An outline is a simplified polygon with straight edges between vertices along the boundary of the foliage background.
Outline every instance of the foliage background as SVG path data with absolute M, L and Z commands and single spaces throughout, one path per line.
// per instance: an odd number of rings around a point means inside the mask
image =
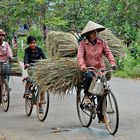
M 140 65 L 139 67 L 140 59 L 139 61 L 140 55 L 140 12 L 140 1 L 138 0 L 78 0 L 29 0 L 31 1 L 25 0 L 0 0 L 0 27 L 6 31 L 7 35 L 7 40 L 11 43 L 13 33 L 17 31 L 21 25 L 28 25 L 29 29 L 25 37 L 18 36 L 18 38 L 23 38 L 24 42 L 26 42 L 26 37 L 30 34 L 35 35 L 37 38 L 39 46 L 41 46 L 47 53 L 46 42 L 46 38 L 48 31 L 52 30 L 67 31 L 73 31 L 80 32 L 88 21 L 91 20 L 105 26 L 111 30 L 117 37 L 121 39 L 127 44 L 128 48 L 126 56 L 123 60 L 117 59 L 120 69 L 117 73 L 117 75 L 125 77 L 140 77 Z M 18 53 L 22 60 L 23 51 L 19 43 L 19 48 Z

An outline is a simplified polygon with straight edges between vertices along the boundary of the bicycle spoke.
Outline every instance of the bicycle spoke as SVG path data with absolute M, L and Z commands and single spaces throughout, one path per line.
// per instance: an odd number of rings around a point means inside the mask
M 1 87 L 2 97 L 1 95 L 2 99 L 2 106 L 4 111 L 7 112 L 9 108 L 10 96 L 9 92 L 9 88 L 8 83 L 6 79 L 4 79 Z
M 27 95 L 25 98 L 25 111 L 27 116 L 30 116 L 32 112 L 33 108 L 32 98 L 31 100 Z
M 92 114 L 90 110 L 84 106 L 82 102 L 84 95 L 83 91 L 82 89 L 79 93 L 77 90 L 77 110 L 78 116 L 80 121 L 83 126 L 87 127 L 91 124 L 92 120 Z
M 49 93 L 44 93 L 43 99 L 40 100 L 40 93 L 38 93 L 37 109 L 37 114 L 38 118 L 40 121 L 44 121 L 46 118 L 48 113 L 49 105 Z M 42 110 L 40 112 L 40 106 Z
M 108 130 L 110 134 L 114 135 L 117 131 L 119 122 L 119 115 L 117 103 L 114 95 L 110 90 L 110 92 L 107 96 L 106 94 L 106 98 L 104 98 L 104 102 L 103 106 L 105 106 L 105 114 L 104 112 L 105 119 L 105 123 Z

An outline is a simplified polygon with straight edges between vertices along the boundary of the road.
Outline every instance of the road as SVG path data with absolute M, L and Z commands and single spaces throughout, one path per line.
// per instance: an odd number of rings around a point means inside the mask
M 120 114 L 120 123 L 118 133 L 114 136 L 110 135 L 103 124 L 98 124 L 96 119 L 93 121 L 91 126 L 88 128 L 81 127 L 81 125 L 78 119 L 76 109 L 75 95 L 66 96 L 62 99 L 55 97 L 51 97 L 50 102 L 50 106 L 48 116 L 44 122 L 40 122 L 37 118 L 35 107 L 31 116 L 29 117 L 25 116 L 24 103 L 24 99 L 22 98 L 24 90 L 24 83 L 22 83 L 22 78 L 18 77 L 12 77 L 10 81 L 10 86 L 12 89 L 11 94 L 11 98 L 10 107 L 7 113 L 3 112 L 2 108 L 0 106 L 0 140 L 3 139 L 2 136 L 7 140 L 133 140 L 131 139 L 140 140 L 140 125 L 139 121 L 140 117 L 140 80 L 123 79 L 117 78 L 113 78 L 110 82 L 111 87 L 115 94 L 118 102 Z M 59 131 L 57 132 L 54 131 L 57 127 Z

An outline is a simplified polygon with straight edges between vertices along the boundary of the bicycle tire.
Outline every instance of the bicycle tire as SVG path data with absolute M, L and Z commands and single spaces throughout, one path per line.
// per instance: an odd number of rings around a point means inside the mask
M 46 92 L 45 94 L 45 98 L 44 99 L 46 100 L 43 100 L 43 103 L 40 103 L 40 94 L 38 94 L 37 104 L 36 108 L 37 114 L 38 119 L 43 122 L 46 118 L 48 114 L 49 106 L 49 102 L 50 98 L 49 93 Z M 40 113 L 39 110 L 40 105 L 42 105 L 43 111 L 43 113 Z
M 119 113 L 117 101 L 115 97 L 115 96 L 111 90 L 107 92 L 110 92 L 104 96 L 103 103 L 103 108 L 104 108 L 103 110 L 104 114 L 103 112 L 105 119 L 105 123 L 106 127 L 110 134 L 114 135 L 117 131 L 118 130 L 119 122 Z
M 32 99 L 30 99 L 27 95 L 25 98 L 25 111 L 27 116 L 30 116 L 32 113 L 33 107 L 33 103 Z
M 80 124 L 81 122 L 82 126 L 87 127 L 89 127 L 92 121 L 92 113 L 91 112 L 87 110 L 82 107 L 82 102 L 84 95 L 84 90 L 82 89 L 77 89 L 76 101 L 77 111 L 78 117 L 80 121 Z
M 0 106 L 2 102 L 2 98 L 1 89 L 1 83 L 0 86 Z
M 25 96 L 25 112 L 27 116 L 30 116 L 32 114 L 33 106 L 33 99 L 31 98 L 28 97 L 30 96 Z M 29 86 L 27 85 L 30 83 L 26 82 L 25 88 Z
M 8 111 L 10 102 L 10 94 L 8 82 L 6 79 L 4 79 L 1 85 L 1 101 L 3 110 L 6 112 Z

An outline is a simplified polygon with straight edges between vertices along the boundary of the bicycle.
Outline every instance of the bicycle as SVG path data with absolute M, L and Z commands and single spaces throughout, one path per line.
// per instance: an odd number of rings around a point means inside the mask
M 31 80 L 30 80 L 29 76 L 28 78 L 24 78 L 23 81 L 26 81 L 25 88 L 25 90 L 27 90 L 26 88 L 28 87 L 28 90 L 29 94 L 25 95 L 25 111 L 27 116 L 30 116 L 32 114 L 33 106 L 36 105 L 36 108 L 37 116 L 40 121 L 44 121 L 46 118 L 48 113 L 49 107 L 49 93 L 45 93 L 44 96 L 45 96 L 43 100 L 41 102 L 40 98 L 41 98 L 40 92 L 40 88 L 35 81 Z M 40 105 L 41 105 L 44 111 L 45 112 L 40 113 L 39 109 Z M 33 66 L 35 65 L 30 65 Z
M 97 70 L 96 68 L 96 72 L 94 68 L 94 72 L 96 73 L 96 80 L 100 79 L 102 84 L 103 84 L 103 95 L 101 96 L 100 97 L 98 102 L 97 99 L 98 95 L 91 94 L 93 95 L 90 96 L 91 104 L 87 106 L 86 106 L 83 101 L 84 99 L 85 93 L 84 95 L 83 85 L 81 84 L 77 86 L 77 97 L 76 101 L 78 117 L 83 127 L 89 127 L 93 119 L 95 119 L 98 114 L 102 111 L 102 114 L 103 114 L 106 127 L 110 134 L 114 135 L 117 132 L 119 124 L 119 112 L 116 98 L 115 97 L 115 96 L 111 90 L 106 78 L 105 74 L 104 76 L 103 74 L 105 71 L 107 72 L 111 70 L 112 68 L 111 66 L 110 68 L 103 70 Z M 100 77 L 98 74 L 99 72 L 102 73 L 102 74 Z M 101 109 L 99 109 L 100 107 Z M 98 110 L 102 110 L 100 111 Z
M 2 107 L 5 112 L 7 112 L 9 108 L 10 100 L 10 91 L 8 82 L 6 78 L 6 76 L 9 76 L 10 75 L 9 71 L 10 73 L 9 69 L 10 67 L 9 66 L 9 62 L 7 61 L 5 62 L 0 62 L 1 71 L 0 72 L 0 104 L 2 104 Z

